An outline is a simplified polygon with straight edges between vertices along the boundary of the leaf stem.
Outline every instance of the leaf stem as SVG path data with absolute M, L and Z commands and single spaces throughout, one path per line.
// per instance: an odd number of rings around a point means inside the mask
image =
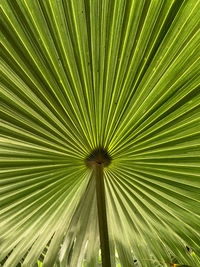
M 104 181 L 103 170 L 103 164 L 101 163 L 96 163 L 94 167 L 95 176 L 96 184 L 96 192 L 97 202 L 98 218 L 99 226 L 100 242 L 102 261 L 102 266 L 105 267 L 111 267 L 110 256 L 109 241 L 108 234 L 107 219 L 106 212 L 105 193 Z

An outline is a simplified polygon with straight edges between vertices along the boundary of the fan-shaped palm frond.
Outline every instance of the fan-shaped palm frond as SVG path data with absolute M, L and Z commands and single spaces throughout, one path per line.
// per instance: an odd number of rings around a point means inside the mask
M 0 167 L 0 263 L 6 267 L 41 265 L 45 267 L 58 266 L 115 266 L 119 264 L 124 267 L 133 266 L 148 267 L 184 264 L 195 267 L 200 266 L 200 49 L 200 0 L 1 0 L 1 94 Z

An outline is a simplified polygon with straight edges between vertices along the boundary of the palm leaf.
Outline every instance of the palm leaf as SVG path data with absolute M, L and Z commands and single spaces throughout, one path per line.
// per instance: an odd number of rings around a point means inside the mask
M 120 263 L 123 267 L 134 266 L 170 266 L 170 264 L 183 264 L 195 267 L 200 265 L 200 71 L 200 36 L 199 32 L 200 12 L 200 0 L 194 0 L 93 0 L 68 0 L 1 0 L 1 78 L 0 89 L 1 101 L 0 112 L 1 116 L 0 147 L 1 161 L 0 182 L 0 262 L 4 267 L 25 266 L 63 266 L 101 266 L 115 266 Z M 103 183 L 97 186 L 101 178 Z

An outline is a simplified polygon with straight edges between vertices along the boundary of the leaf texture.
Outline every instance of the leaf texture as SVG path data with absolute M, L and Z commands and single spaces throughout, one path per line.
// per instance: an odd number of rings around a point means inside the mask
M 0 261 L 4 267 L 15 267 L 20 261 L 22 266 L 37 266 L 37 261 L 47 245 L 47 250 L 42 267 L 61 266 L 101 266 L 99 231 L 97 214 L 94 172 L 85 165 L 85 159 L 95 148 L 102 147 L 107 149 L 112 159 L 111 164 L 104 169 L 111 263 L 115 267 L 119 262 L 123 267 L 134 266 L 148 267 L 159 266 L 166 266 L 177 263 L 195 267 L 200 266 L 200 30 L 200 0 L 78 0 L 1 0 L 1 21 L 0 144 Z M 186 245 L 191 249 L 192 253 L 187 252 Z

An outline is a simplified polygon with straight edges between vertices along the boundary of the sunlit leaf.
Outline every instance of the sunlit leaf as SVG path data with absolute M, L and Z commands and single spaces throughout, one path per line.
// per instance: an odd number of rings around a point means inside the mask
M 20 265 L 29 267 L 73 266 L 101 266 L 103 260 L 101 234 L 102 228 L 98 222 L 99 204 L 94 167 L 98 162 L 95 153 L 104 151 L 103 159 L 106 163 L 103 168 L 105 189 L 107 223 L 111 266 L 136 266 L 140 267 L 167 266 L 200 266 L 200 28 L 200 0 L 12 0 L 1 0 L 0 22 L 1 27 L 0 136 L 0 266 L 13 267 Z

